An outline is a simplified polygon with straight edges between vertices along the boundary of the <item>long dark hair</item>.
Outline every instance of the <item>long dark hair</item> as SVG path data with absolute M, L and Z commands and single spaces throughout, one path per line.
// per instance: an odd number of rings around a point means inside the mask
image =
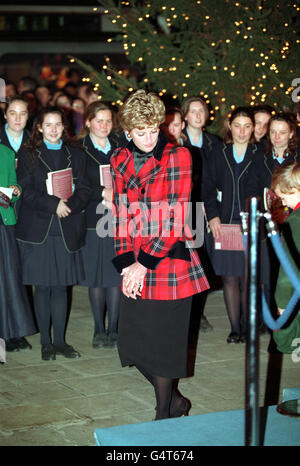
M 288 140 L 288 146 L 283 155 L 283 158 L 287 158 L 289 154 L 290 155 L 294 155 L 296 151 L 298 144 L 299 140 L 297 136 L 297 121 L 295 115 L 292 113 L 285 112 L 287 113 L 282 112 L 275 115 L 271 117 L 268 128 L 267 137 L 266 152 L 272 152 L 273 148 L 270 138 L 270 131 L 271 123 L 274 121 L 284 122 L 288 124 L 290 131 L 293 132 L 293 136 Z
M 241 116 L 247 117 L 252 121 L 253 125 L 253 131 L 249 141 L 249 143 L 254 143 L 255 139 L 254 138 L 254 128 L 255 122 L 253 112 L 251 108 L 249 107 L 238 107 L 233 111 L 228 120 L 229 124 L 231 125 L 234 120 L 238 117 Z M 227 143 L 233 142 L 232 135 L 230 128 L 228 128 L 224 138 L 224 142 Z
M 43 134 L 39 130 L 43 123 L 45 116 L 49 114 L 56 114 L 60 115 L 64 128 L 62 135 L 63 144 L 72 144 L 72 140 L 68 133 L 68 123 L 66 119 L 64 111 L 58 107 L 50 106 L 42 109 L 38 114 L 30 137 L 24 145 L 25 148 L 29 150 L 33 157 L 36 149 L 42 145 L 43 139 Z

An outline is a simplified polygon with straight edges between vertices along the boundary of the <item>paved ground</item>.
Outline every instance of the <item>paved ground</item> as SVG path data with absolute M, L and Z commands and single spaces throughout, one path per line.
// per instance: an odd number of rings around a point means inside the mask
M 93 349 L 91 345 L 93 330 L 93 322 L 89 306 L 86 287 L 73 287 L 73 302 L 66 340 L 82 353 L 82 358 L 75 360 L 70 360 L 58 355 L 56 361 L 41 361 L 39 338 L 38 334 L 28 338 L 33 347 L 31 351 L 23 351 L 8 354 L 6 364 L 0 367 L 0 445 L 58 445 L 63 446 L 94 445 L 93 433 L 95 428 L 151 421 L 154 416 L 155 399 L 152 388 L 134 368 L 121 368 L 116 348 Z M 226 344 L 226 337 L 229 332 L 229 324 L 225 311 L 222 292 L 217 290 L 209 295 L 205 312 L 214 329 L 211 333 L 200 333 L 195 351 L 191 351 L 191 367 L 194 371 L 194 375 L 181 381 L 179 387 L 184 395 L 191 399 L 192 403 L 191 415 L 210 412 L 244 408 L 245 390 L 245 345 Z M 280 401 L 283 388 L 300 386 L 300 363 L 293 362 L 290 355 L 270 355 L 267 350 L 270 338 L 268 334 L 260 337 L 260 405 L 275 404 Z

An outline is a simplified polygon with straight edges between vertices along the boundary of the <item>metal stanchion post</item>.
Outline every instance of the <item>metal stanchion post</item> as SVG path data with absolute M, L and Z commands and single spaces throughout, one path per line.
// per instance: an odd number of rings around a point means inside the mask
M 259 445 L 260 438 L 259 393 L 259 350 L 258 327 L 258 310 L 260 307 L 259 267 L 259 222 L 261 214 L 258 210 L 258 198 L 251 198 L 249 202 L 248 231 L 248 243 L 246 261 L 247 306 L 247 331 L 246 354 L 246 371 L 245 426 L 245 442 L 247 446 L 255 446 Z

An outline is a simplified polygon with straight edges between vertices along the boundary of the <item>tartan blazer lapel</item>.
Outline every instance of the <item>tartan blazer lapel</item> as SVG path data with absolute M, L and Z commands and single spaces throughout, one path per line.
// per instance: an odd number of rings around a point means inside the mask
M 153 157 L 155 156 L 151 156 L 146 162 L 139 172 L 137 176 L 138 180 L 139 178 L 139 183 L 141 187 L 148 183 L 153 183 L 154 181 L 155 176 L 160 172 L 162 167 L 158 160 Z
M 137 175 L 135 171 L 133 157 L 132 153 L 130 152 L 128 148 L 125 148 L 126 152 L 126 155 L 117 168 L 120 174 L 123 176 L 125 184 L 127 184 L 129 189 L 139 189 L 149 182 L 151 183 L 155 176 L 161 169 L 161 165 L 157 159 L 152 156 L 146 162 Z

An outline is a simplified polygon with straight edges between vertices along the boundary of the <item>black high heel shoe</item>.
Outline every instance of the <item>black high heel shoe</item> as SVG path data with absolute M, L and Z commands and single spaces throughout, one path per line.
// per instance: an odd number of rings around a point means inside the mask
M 191 408 L 191 401 L 184 397 L 180 397 L 180 400 L 172 410 L 170 407 L 170 418 L 174 418 L 184 416 L 188 416 Z
M 228 336 L 226 341 L 228 342 L 226 343 L 239 343 L 240 341 L 240 337 L 237 333 L 233 332 L 231 332 Z

